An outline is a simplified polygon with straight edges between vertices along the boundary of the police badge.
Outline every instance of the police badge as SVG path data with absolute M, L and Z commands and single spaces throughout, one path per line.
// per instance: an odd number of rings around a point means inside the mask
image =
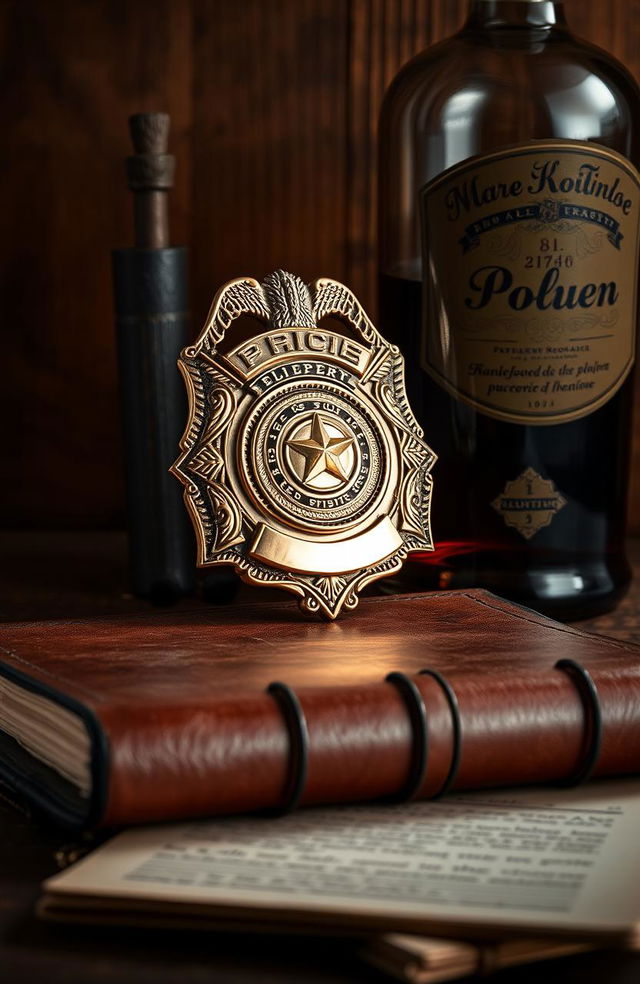
M 429 521 L 432 482 L 430 473 L 436 457 L 426 443 L 407 402 L 404 383 L 404 361 L 397 348 L 383 340 L 348 287 L 323 277 L 308 287 L 298 278 L 279 270 L 260 283 L 250 278 L 233 279 L 218 292 L 197 342 L 183 351 L 179 363 L 189 395 L 189 419 L 172 472 L 184 485 L 184 495 L 196 532 L 199 567 L 231 563 L 248 582 L 285 588 L 301 597 L 301 609 L 334 619 L 343 607 L 355 608 L 362 587 L 399 569 L 409 550 L 433 550 Z M 226 337 L 235 319 L 248 317 L 264 322 L 267 330 L 230 348 Z M 349 334 L 334 330 L 344 326 Z

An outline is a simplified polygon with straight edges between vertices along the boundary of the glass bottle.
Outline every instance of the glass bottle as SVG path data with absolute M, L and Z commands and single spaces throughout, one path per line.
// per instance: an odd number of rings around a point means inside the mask
M 420 54 L 398 73 L 385 98 L 380 122 L 379 287 L 381 329 L 406 355 L 408 397 L 429 442 L 437 454 L 432 512 L 435 552 L 409 558 L 400 587 L 484 587 L 560 618 L 584 618 L 610 609 L 623 594 L 631 576 L 624 545 L 632 402 L 632 373 L 637 313 L 638 165 L 640 159 L 639 90 L 629 73 L 612 56 L 570 34 L 561 3 L 548 0 L 471 0 L 467 22 L 457 34 Z

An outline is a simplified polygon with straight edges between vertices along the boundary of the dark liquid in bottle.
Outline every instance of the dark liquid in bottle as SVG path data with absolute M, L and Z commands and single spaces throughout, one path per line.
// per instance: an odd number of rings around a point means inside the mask
M 461 162 L 513 146 L 551 138 L 578 142 L 587 152 L 590 144 L 610 148 L 637 166 L 640 156 L 637 86 L 622 66 L 606 53 L 571 36 L 561 3 L 469 0 L 469 17 L 461 32 L 418 56 L 398 74 L 387 94 L 380 121 L 380 328 L 405 354 L 409 397 L 429 444 L 440 457 L 433 470 L 432 523 L 436 552 L 411 557 L 395 585 L 401 589 L 482 586 L 560 618 L 586 617 L 610 609 L 623 594 L 631 573 L 623 550 L 631 417 L 632 375 L 606 404 L 581 418 L 559 423 L 507 422 L 451 395 L 425 370 L 425 337 L 453 339 L 461 320 L 455 290 L 468 288 L 468 275 L 452 260 L 437 263 L 442 237 L 452 236 L 446 220 L 428 231 L 427 318 L 422 317 L 421 189 Z M 523 490 L 521 530 L 509 525 L 494 504 L 529 468 L 537 474 L 537 487 Z M 553 511 L 551 521 L 527 537 L 531 498 L 540 497 L 533 506 L 544 512 L 546 483 L 551 483 L 565 503 Z M 464 366 L 455 353 L 446 378 L 454 390 Z M 613 247 L 603 255 L 610 271 L 602 280 L 615 279 L 617 256 Z M 615 329 L 633 331 L 631 303 Z M 562 273 L 563 282 L 582 283 L 576 267 Z M 500 307 L 486 306 L 489 326 Z M 483 259 L 477 263 L 498 263 L 510 267 L 510 260 Z M 510 509 L 516 514 L 520 505 L 515 494 Z M 511 205 L 496 201 L 492 213 Z M 468 222 L 484 213 L 477 209 Z
M 482 586 L 556 617 L 571 619 L 608 610 L 620 599 L 628 584 L 630 572 L 624 551 L 624 522 L 632 378 L 628 378 L 616 395 L 597 411 L 576 421 L 550 426 L 529 426 L 504 422 L 481 413 L 446 393 L 422 367 L 421 282 L 384 275 L 380 276 L 380 322 L 387 337 L 401 347 L 405 357 L 407 389 L 411 404 L 429 443 L 439 457 L 433 473 L 435 486 L 432 513 L 435 552 L 411 556 L 395 585 L 402 590 Z M 503 517 L 490 505 L 526 468 L 532 468 L 561 491 L 566 502 L 546 528 L 539 529 L 531 540 L 506 526 Z

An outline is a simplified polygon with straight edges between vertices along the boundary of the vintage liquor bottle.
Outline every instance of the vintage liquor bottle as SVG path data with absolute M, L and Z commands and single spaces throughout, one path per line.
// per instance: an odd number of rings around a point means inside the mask
M 380 323 L 384 334 L 401 346 L 407 361 L 407 384 L 412 405 L 439 459 L 435 472 L 433 523 L 436 551 L 411 557 L 403 586 L 483 586 L 561 618 L 580 618 L 608 610 L 622 596 L 631 577 L 624 546 L 637 306 L 640 131 L 640 91 L 626 69 L 605 52 L 572 36 L 567 26 L 562 3 L 545 0 L 471 0 L 467 21 L 457 34 L 422 53 L 400 71 L 385 97 L 380 124 Z

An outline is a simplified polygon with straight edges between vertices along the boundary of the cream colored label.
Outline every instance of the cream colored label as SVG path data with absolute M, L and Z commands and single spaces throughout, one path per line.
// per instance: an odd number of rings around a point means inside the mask
M 421 192 L 426 288 L 423 360 L 426 369 L 450 392 L 492 417 L 530 424 L 550 424 L 579 418 L 602 406 L 620 388 L 634 361 L 640 197 L 640 175 L 625 157 L 597 145 L 567 141 L 540 141 L 465 161 L 431 181 Z

